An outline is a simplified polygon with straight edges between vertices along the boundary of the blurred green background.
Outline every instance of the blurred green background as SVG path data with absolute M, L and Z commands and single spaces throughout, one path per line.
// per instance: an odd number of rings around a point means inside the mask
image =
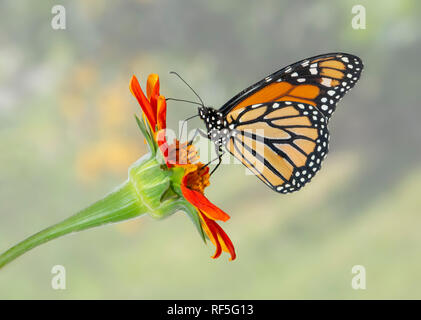
M 285 196 L 272 192 L 255 177 L 245 175 L 243 166 L 223 166 L 213 177 L 206 195 L 233 217 L 222 225 L 233 241 L 238 254 L 238 259 L 230 263 L 226 254 L 216 261 L 210 258 L 214 251 L 213 244 L 204 245 L 189 219 L 181 212 L 159 223 L 147 217 L 120 224 L 107 226 L 60 238 L 31 251 L 0 271 L 0 298 L 51 299 L 185 299 L 314 299 L 421 298 L 421 196 L 420 93 L 421 3 L 415 0 L 373 1 L 148 1 L 45 1 L 41 2 L 2 0 L 0 8 L 0 252 L 31 234 L 63 219 L 98 199 L 126 179 L 128 166 L 145 153 L 145 146 L 133 118 L 140 108 L 127 87 L 133 73 L 139 77 L 143 87 L 148 73 L 159 73 L 161 80 L 161 93 L 169 97 L 193 99 L 191 92 L 167 71 L 176 70 L 188 80 L 209 105 L 220 106 L 240 90 L 287 64 L 318 54 L 339 51 L 356 54 L 364 60 L 365 70 L 359 83 L 340 103 L 331 125 L 330 153 L 317 177 L 300 192 Z M 196 112 L 191 105 L 173 102 L 169 106 L 169 125 L 177 128 L 178 121 Z M 51 268 L 57 264 L 65 266 L 67 273 L 67 289 L 59 292 L 51 288 Z M 351 286 L 353 265 L 364 265 L 367 273 L 367 290 L 354 290 Z M 352 6 L 365 5 L 367 16 L 365 31 L 351 28 Z M 58 3 L 66 8 L 66 30 L 53 30 L 51 7 Z M 194 126 L 203 126 L 200 121 L 192 122 Z

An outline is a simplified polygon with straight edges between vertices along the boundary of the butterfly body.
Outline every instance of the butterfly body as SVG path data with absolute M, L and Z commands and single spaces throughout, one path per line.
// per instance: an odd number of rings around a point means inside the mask
M 207 130 L 207 138 L 213 142 L 217 147 L 224 145 L 228 141 L 232 134 L 231 130 L 229 129 L 228 124 L 222 113 L 215 109 L 211 107 L 199 107 L 199 117 L 205 122 Z
M 270 75 L 239 93 L 218 109 L 207 107 L 199 107 L 199 116 L 205 122 L 207 130 L 206 137 L 214 143 L 220 162 L 223 148 L 232 154 L 265 183 L 276 192 L 287 193 L 296 191 L 309 182 L 320 168 L 322 160 L 327 156 L 329 137 L 328 122 L 336 108 L 336 104 L 355 84 L 359 79 L 363 66 L 361 59 L 353 55 L 342 53 L 332 53 L 301 60 Z

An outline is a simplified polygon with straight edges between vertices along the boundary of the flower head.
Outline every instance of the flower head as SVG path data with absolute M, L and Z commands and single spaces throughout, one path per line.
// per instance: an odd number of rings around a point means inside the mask
M 144 122 L 147 122 L 149 128 L 147 129 L 138 121 L 140 127 L 146 138 L 151 150 L 161 149 L 160 150 L 165 160 L 166 166 L 165 170 L 169 171 L 171 178 L 171 186 L 174 192 L 185 200 L 189 205 L 182 207 L 188 211 L 193 208 L 196 216 L 192 219 L 197 223 L 201 233 L 205 233 L 215 246 L 216 250 L 212 258 L 218 258 L 224 250 L 231 255 L 230 261 L 236 258 L 235 249 L 230 239 L 216 221 L 219 220 L 225 222 L 231 217 L 208 200 L 204 195 L 204 189 L 210 185 L 209 180 L 210 176 L 208 167 L 198 161 L 197 151 L 193 145 L 175 140 L 172 144 L 168 144 L 165 137 L 166 123 L 166 101 L 164 96 L 160 95 L 159 90 L 160 88 L 158 75 L 152 74 L 148 77 L 147 84 L 147 96 L 145 96 L 136 77 L 132 77 L 130 84 L 131 91 L 138 101 L 142 109 L 144 116 Z

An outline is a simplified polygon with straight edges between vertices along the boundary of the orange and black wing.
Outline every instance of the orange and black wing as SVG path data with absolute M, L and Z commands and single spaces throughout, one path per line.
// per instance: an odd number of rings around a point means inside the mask
M 225 146 L 227 150 L 239 160 L 265 183 L 275 191 L 285 193 L 296 191 L 309 182 L 319 169 L 322 161 L 326 156 L 328 149 L 329 132 L 327 128 L 327 119 L 317 108 L 310 104 L 292 101 L 277 101 L 238 108 L 231 112 L 228 121 L 231 132 L 231 137 Z
M 275 101 L 293 101 L 311 105 L 316 108 L 329 120 L 336 108 L 336 104 L 355 84 L 359 79 L 363 66 L 361 59 L 354 55 L 343 53 L 330 53 L 302 60 L 278 71 L 246 89 L 238 94 L 221 107 L 219 111 L 229 118 L 230 113 L 247 106 Z

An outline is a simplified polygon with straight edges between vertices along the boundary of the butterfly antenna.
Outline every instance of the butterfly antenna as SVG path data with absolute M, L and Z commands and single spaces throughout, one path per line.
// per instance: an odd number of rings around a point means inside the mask
M 202 106 L 204 106 L 203 100 L 200 97 L 194 89 L 176 72 L 172 71 L 168 73 L 173 74 L 175 75 L 189 87 L 193 93 L 197 96 L 200 101 Z
M 201 103 L 196 102 L 182 99 L 170 98 L 166 98 L 166 101 L 176 101 L 185 102 L 198 105 L 203 106 Z

